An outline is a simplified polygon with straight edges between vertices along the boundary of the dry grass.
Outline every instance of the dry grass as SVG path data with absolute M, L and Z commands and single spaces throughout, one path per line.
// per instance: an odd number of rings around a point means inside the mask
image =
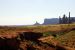
M 41 40 L 42 42 L 45 42 L 47 43 L 50 44 L 50 43 L 52 44 L 55 46 L 60 42 L 63 46 L 67 46 L 72 48 L 75 48 L 75 31 L 70 29 L 72 29 L 75 28 L 75 24 L 39 25 L 39 26 L 20 26 L 18 27 L 17 25 L 16 27 L 0 27 L 0 36 L 2 39 L 3 37 L 12 38 L 18 36 L 18 32 L 40 32 L 45 34 L 45 32 L 52 32 L 52 33 L 57 33 L 57 34 L 61 32 L 63 33 L 63 35 L 54 38 L 53 36 L 48 36 L 48 37 L 41 38 L 39 40 Z M 45 47 L 44 46 L 33 45 L 34 48 L 36 48 L 37 47 L 38 49 L 42 50 L 42 49 L 45 49 Z M 27 44 L 28 43 L 28 41 L 27 42 L 22 42 L 20 46 L 22 48 L 23 47 L 24 48 L 24 47 L 27 47 L 26 45 L 29 45 L 29 44 Z M 63 33 L 63 32 L 65 32 Z M 64 33 L 66 33 L 64 34 Z M 58 39 L 56 40 L 56 39 Z M 58 40 L 60 40 L 58 41 Z M 35 46 L 37 46 L 35 47 Z M 40 48 L 40 47 L 42 47 Z M 30 43 L 30 42 L 29 42 Z M 25 44 L 25 45 L 24 45 Z M 26 48 L 25 49 L 26 49 Z M 47 48 L 48 49 L 48 48 Z M 51 48 L 50 49 L 51 49 Z
M 67 46 L 73 48 L 75 48 L 75 29 L 74 31 L 70 31 L 70 32 L 60 36 L 57 38 L 61 43 L 62 45 Z

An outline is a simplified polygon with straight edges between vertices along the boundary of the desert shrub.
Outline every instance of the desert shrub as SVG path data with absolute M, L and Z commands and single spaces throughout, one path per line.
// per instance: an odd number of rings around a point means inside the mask
M 52 36 L 57 37 L 57 35 L 56 34 L 52 34 Z
M 49 36 L 53 33 L 49 32 L 44 32 L 43 35 L 45 37 Z
M 65 32 L 59 32 L 55 35 L 60 36 L 66 34 Z
M 37 45 L 37 42 L 33 41 L 31 41 L 30 44 L 33 45 Z

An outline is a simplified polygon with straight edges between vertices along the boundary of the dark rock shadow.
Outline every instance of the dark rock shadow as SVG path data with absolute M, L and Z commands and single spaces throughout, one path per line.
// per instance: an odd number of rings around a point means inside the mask
M 73 30 L 75 30 L 75 28 L 70 29 Z
M 20 43 L 16 38 L 12 38 L 10 39 L 6 38 L 4 39 L 0 38 L 0 50 L 18 50 L 19 49 L 19 45 Z
M 66 48 L 62 46 L 58 45 L 56 46 L 56 50 L 66 50 Z
M 44 35 L 41 33 L 29 32 L 22 32 L 20 35 L 21 40 L 25 39 L 27 40 L 34 41 L 38 41 L 36 40 Z
M 37 49 L 32 46 L 29 46 L 28 44 L 27 49 L 28 50 L 35 50 Z

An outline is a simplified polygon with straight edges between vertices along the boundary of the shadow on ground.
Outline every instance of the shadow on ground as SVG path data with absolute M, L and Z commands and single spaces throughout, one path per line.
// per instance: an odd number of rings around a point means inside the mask
M 25 49 L 20 48 L 20 44 L 22 44 L 19 42 L 23 42 L 23 40 L 29 40 L 35 42 L 36 42 L 36 44 L 40 47 L 41 45 L 43 49 L 44 47 L 44 50 L 48 50 L 51 48 L 52 49 L 53 48 L 55 50 L 67 50 L 65 48 L 59 45 L 53 46 L 52 44 L 44 43 L 40 41 L 36 40 L 44 35 L 41 34 L 43 33 L 39 33 L 29 32 L 23 32 L 19 33 L 19 37 L 20 38 L 21 40 L 16 39 L 18 38 L 18 37 L 13 38 L 9 38 L 11 39 L 5 37 L 1 38 L 0 36 L 0 50 L 19 50 L 17 49 L 21 50 L 25 50 Z M 27 45 L 26 49 L 27 48 L 26 50 L 35 50 L 38 48 L 28 45 Z M 49 48 L 49 49 L 45 49 L 48 48 Z

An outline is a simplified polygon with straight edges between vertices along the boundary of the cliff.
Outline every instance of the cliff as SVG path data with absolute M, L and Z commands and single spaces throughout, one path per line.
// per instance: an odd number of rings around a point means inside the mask
M 52 24 L 58 24 L 59 23 L 59 19 L 57 18 L 53 18 L 51 19 L 44 19 L 44 21 L 43 25 Z

